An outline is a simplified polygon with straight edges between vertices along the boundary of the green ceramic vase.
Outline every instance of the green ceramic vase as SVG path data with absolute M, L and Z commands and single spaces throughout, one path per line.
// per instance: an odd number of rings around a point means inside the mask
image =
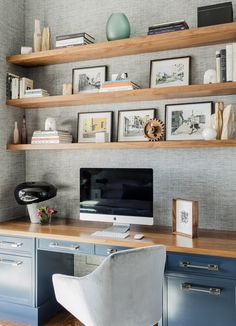
M 107 40 L 110 41 L 128 38 L 130 37 L 130 24 L 128 19 L 125 14 L 121 13 L 113 13 L 109 18 L 106 25 L 106 30 Z

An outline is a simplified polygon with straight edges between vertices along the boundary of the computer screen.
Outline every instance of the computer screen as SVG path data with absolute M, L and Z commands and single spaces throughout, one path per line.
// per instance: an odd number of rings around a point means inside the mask
M 153 224 L 153 170 L 146 168 L 80 168 L 80 219 L 86 220 L 112 222 L 136 224 L 145 224 L 149 225 Z

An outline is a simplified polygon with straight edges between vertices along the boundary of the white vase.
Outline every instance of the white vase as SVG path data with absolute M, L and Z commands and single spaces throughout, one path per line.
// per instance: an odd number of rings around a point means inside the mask
M 206 140 L 215 140 L 216 138 L 217 133 L 216 130 L 210 127 L 207 127 L 203 130 L 202 135 L 205 141 Z
M 38 224 L 40 223 L 40 219 L 37 215 L 37 213 L 38 205 L 36 203 L 32 203 L 32 204 L 27 205 L 27 207 L 31 223 Z

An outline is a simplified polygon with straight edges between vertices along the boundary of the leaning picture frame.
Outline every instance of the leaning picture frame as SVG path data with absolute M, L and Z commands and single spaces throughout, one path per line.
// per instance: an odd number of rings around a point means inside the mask
M 170 87 L 173 86 L 185 86 L 190 84 L 190 78 L 191 58 L 189 55 L 184 57 L 180 57 L 164 59 L 152 60 L 150 64 L 150 88 Z
M 172 230 L 174 234 L 179 235 L 187 236 L 188 237 L 193 238 L 197 237 L 198 229 L 198 201 L 176 198 L 172 200 L 172 210 L 173 214 L 172 219 Z
M 96 66 L 94 67 L 88 67 L 74 68 L 72 71 L 72 84 L 73 94 L 82 93 L 88 93 L 99 92 L 101 84 L 105 82 L 107 78 L 107 66 Z
M 213 107 L 213 102 L 195 102 L 193 103 L 187 103 L 169 104 L 165 106 L 165 112 L 166 134 L 166 140 L 202 140 L 203 138 L 202 133 L 205 127 L 211 124 L 211 116 L 214 110 Z
M 104 143 L 105 142 L 111 142 L 112 140 L 113 115 L 113 111 L 108 111 L 104 112 L 96 112 L 78 113 L 77 134 L 77 141 L 80 142 L 88 143 L 92 143 L 96 142 L 96 138 L 97 138 L 96 134 L 100 135 L 103 134 Z
M 129 141 L 149 141 L 144 136 L 144 126 L 147 121 L 151 119 L 155 118 L 156 113 L 156 109 L 151 108 L 153 109 L 148 109 L 126 110 L 120 110 L 118 113 L 118 130 L 117 134 L 118 134 L 117 138 L 118 142 L 124 141 L 128 142 Z

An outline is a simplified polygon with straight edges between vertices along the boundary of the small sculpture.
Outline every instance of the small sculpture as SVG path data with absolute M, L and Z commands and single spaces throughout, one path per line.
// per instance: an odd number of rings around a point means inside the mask
M 212 69 L 207 70 L 204 74 L 204 79 L 203 83 L 206 84 L 218 83 L 217 82 L 217 77 L 216 70 Z
M 165 124 L 160 120 L 155 119 L 151 119 L 147 121 L 144 126 L 144 133 L 145 137 L 149 139 L 149 141 L 158 141 L 164 137 L 165 129 Z
M 43 29 L 41 45 L 41 51 L 45 51 L 50 50 L 51 46 L 51 38 L 50 31 L 49 27 L 44 27 Z
M 217 135 L 217 134 L 216 130 L 211 127 L 207 127 L 202 131 L 202 135 L 205 141 L 206 140 L 215 140 Z
M 34 40 L 34 52 L 36 52 L 41 51 L 41 47 L 42 37 L 40 25 L 40 20 L 36 19 L 35 20 Z
M 50 117 L 48 117 L 45 121 L 45 130 L 56 130 L 56 120 L 54 118 Z

